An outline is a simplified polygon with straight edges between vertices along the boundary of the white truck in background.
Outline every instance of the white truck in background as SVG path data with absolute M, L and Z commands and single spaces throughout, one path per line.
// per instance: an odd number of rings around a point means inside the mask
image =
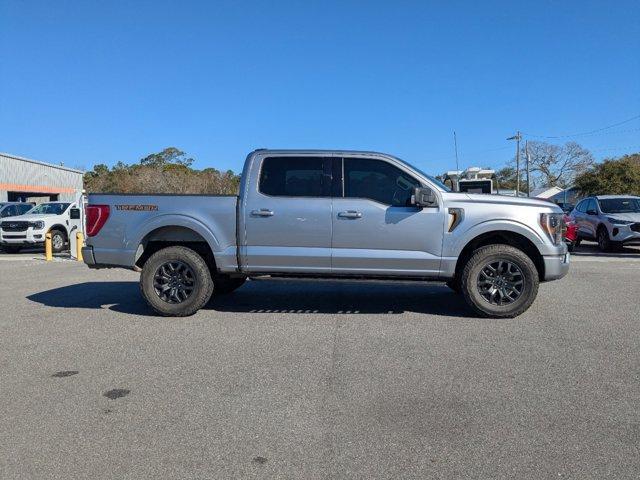
M 82 205 L 79 200 L 74 202 L 47 202 L 34 207 L 23 215 L 2 218 L 0 222 L 0 245 L 6 253 L 17 253 L 23 248 L 44 245 L 47 232 L 52 234 L 52 248 L 54 253 L 58 253 L 68 249 L 76 236 L 76 232 L 83 230 L 82 211 Z

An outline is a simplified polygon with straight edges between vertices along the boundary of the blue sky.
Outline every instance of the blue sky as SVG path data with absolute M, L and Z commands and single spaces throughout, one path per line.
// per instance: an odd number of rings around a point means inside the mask
M 640 115 L 640 1 L 437 2 L 433 1 L 276 1 L 272 2 L 180 1 L 0 1 L 0 151 L 87 169 L 98 163 L 132 162 L 168 146 L 176 146 L 197 159 L 196 167 L 240 170 L 245 155 L 255 148 L 342 148 L 376 150 L 395 154 L 434 174 L 455 167 L 452 132 L 457 131 L 461 166 L 501 166 L 512 157 L 514 146 L 504 139 L 518 129 L 533 134 L 554 136 L 594 130 Z M 640 118 L 600 133 L 575 138 L 599 158 L 640 151 L 640 122 Z

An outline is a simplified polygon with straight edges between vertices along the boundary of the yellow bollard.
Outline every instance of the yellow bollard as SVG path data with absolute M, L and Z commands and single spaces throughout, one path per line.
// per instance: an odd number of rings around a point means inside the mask
M 52 235 L 50 232 L 46 234 L 45 239 L 45 257 L 46 261 L 51 261 L 53 257 L 52 252 Z
M 84 240 L 82 232 L 77 232 L 76 235 L 76 257 L 77 261 L 82 262 L 83 260 L 82 253 L 82 249 Z

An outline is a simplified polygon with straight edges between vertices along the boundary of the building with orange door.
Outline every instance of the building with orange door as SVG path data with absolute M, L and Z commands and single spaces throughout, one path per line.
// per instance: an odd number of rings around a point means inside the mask
M 47 201 L 74 201 L 83 190 L 83 172 L 79 170 L 29 159 L 6 153 L 0 153 L 0 202 L 13 201 L 26 201 L 40 203 Z

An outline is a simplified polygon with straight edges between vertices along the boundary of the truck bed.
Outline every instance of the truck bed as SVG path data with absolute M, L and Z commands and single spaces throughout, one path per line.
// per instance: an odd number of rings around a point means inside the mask
M 99 265 L 120 266 L 131 268 L 142 253 L 141 245 L 157 237 L 164 241 L 169 240 L 174 236 L 183 236 L 187 228 L 201 237 L 193 241 L 208 241 L 219 263 L 218 268 L 225 270 L 234 270 L 237 266 L 236 231 L 238 196 L 151 194 L 90 194 L 87 202 L 91 205 L 108 205 L 110 213 L 107 222 L 97 236 L 88 238 L 87 244 L 93 248 L 94 262 Z

